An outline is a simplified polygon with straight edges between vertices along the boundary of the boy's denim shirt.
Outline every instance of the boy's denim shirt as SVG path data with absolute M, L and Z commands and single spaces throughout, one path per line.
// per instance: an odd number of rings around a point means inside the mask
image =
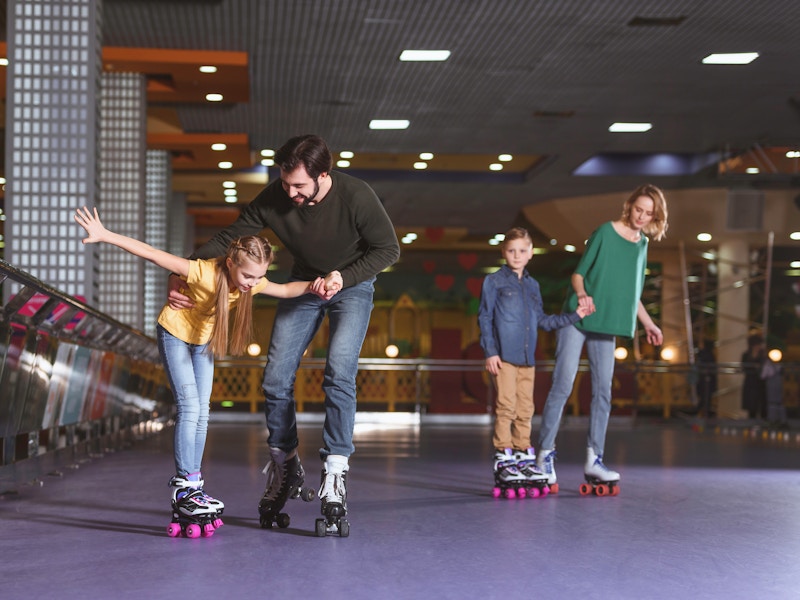
M 499 270 L 485 278 L 483 283 L 478 318 L 480 330 L 480 343 L 486 357 L 499 355 L 502 361 L 519 366 L 533 366 L 535 362 L 535 353 L 539 328 L 549 331 L 570 325 L 580 320 L 577 312 L 554 315 L 544 314 L 542 299 L 538 282 L 525 271 L 520 279 L 509 266 L 503 265 Z

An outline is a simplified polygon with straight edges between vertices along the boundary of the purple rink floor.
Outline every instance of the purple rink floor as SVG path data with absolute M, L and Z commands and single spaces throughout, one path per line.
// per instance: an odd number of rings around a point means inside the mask
M 580 497 L 585 436 L 582 424 L 565 426 L 560 435 L 557 467 L 561 492 L 541 499 L 492 499 L 490 425 L 358 425 L 349 481 L 350 538 L 314 537 L 319 502 L 290 501 L 291 525 L 286 529 L 261 530 L 256 509 L 265 481 L 266 436 L 261 421 L 251 423 L 211 423 L 205 470 L 207 492 L 225 501 L 224 525 L 212 538 L 169 538 L 164 531 L 170 519 L 168 480 L 173 470 L 171 430 L 47 478 L 42 485 L 26 485 L 0 499 L 0 599 L 309 598 L 340 599 L 425 598 L 607 598 L 644 599 L 677 598 L 800 598 L 800 443 L 774 441 L 736 435 L 693 432 L 682 422 L 661 423 L 642 420 L 609 429 L 606 463 L 622 472 L 621 494 L 616 497 Z M 318 487 L 320 424 L 301 424 L 301 454 L 311 486 Z

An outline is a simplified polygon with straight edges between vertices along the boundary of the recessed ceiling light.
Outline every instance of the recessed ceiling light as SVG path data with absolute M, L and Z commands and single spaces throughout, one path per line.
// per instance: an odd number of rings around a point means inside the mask
M 204 65 L 199 67 L 199 71 L 203 73 L 214 73 L 218 70 L 216 66 L 208 65 Z
M 427 163 L 425 162 L 419 161 L 421 162 L 415 162 L 413 165 L 414 169 L 421 170 L 423 170 L 427 168 Z
M 794 269 L 796 269 L 800 268 L 800 261 L 791 261 L 790 263 L 790 267 Z
M 275 153 L 275 151 L 271 149 L 263 149 L 260 154 L 264 157 L 274 157 Z
M 221 169 L 230 169 L 233 167 L 233 163 L 229 161 L 223 161 L 218 163 L 218 167 Z
M 698 241 L 705 242 L 711 241 L 712 237 L 712 235 L 708 233 L 699 233 L 696 237 Z
M 393 129 L 397 130 L 402 129 L 407 129 L 410 125 L 410 120 L 386 120 L 374 119 L 370 121 L 369 128 L 374 130 L 389 129 Z
M 223 143 L 215 143 L 211 145 L 211 149 L 215 151 L 223 151 L 227 149 L 227 145 Z
M 489 165 L 489 169 L 493 171 L 500 171 L 503 169 L 503 165 L 499 163 L 494 163 Z
M 399 61 L 446 61 L 450 56 L 451 52 L 448 50 L 404 50 L 399 57 Z
M 749 167 L 746 169 L 746 173 L 751 174 L 758 174 L 760 171 L 760 169 L 756 167 Z
M 493 238 L 488 241 L 489 245 L 496 246 L 496 245 L 500 245 L 501 241 L 495 238 Z
M 0 58 L 0 66 L 8 66 L 8 59 L 6 58 Z
M 275 163 L 273 159 L 269 158 L 267 158 L 261 160 L 261 165 L 269 167 L 274 166 Z
M 210 93 L 206 95 L 206 100 L 210 102 L 219 102 L 223 100 L 223 95 L 218 93 Z
M 644 132 L 649 131 L 652 127 L 652 123 L 636 122 L 615 122 L 609 128 L 609 132 Z
M 419 157 L 421 160 L 428 161 L 432 160 L 434 158 L 434 154 L 429 152 L 424 152 L 419 154 Z
M 344 151 L 340 152 L 340 157 L 343 159 L 351 159 L 354 157 L 354 153 L 351 151 Z
M 222 184 L 223 188 L 231 189 L 236 187 L 236 182 L 234 181 L 224 181 Z
M 235 203 L 239 200 L 238 199 L 236 196 L 226 196 L 225 198 L 225 202 L 230 203 Z
M 749 64 L 759 57 L 759 52 L 745 52 L 743 53 L 713 53 L 702 59 L 702 64 L 742 65 Z
M 791 238 L 789 239 L 796 240 L 794 241 L 800 240 L 800 232 L 796 231 L 791 233 L 790 233 L 789 237 Z
M 513 156 L 510 154 L 501 154 L 498 156 L 498 160 L 502 162 L 509 162 L 513 160 Z
M 787 151 L 785 155 L 787 159 L 788 158 L 800 158 L 800 151 Z
M 336 167 L 344 168 L 349 167 L 351 163 L 350 162 L 349 160 L 338 160 L 336 164 L 338 166 Z
M 570 244 L 566 244 L 564 247 L 564 250 L 568 252 L 574 252 L 576 251 L 576 247 L 574 245 Z
M 238 194 L 236 190 L 234 189 L 228 188 L 223 190 L 224 195 L 227 196 L 237 196 Z

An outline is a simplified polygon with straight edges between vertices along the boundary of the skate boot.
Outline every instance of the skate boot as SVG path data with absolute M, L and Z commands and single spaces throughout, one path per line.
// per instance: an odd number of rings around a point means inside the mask
M 549 494 L 549 489 L 547 483 L 547 476 L 539 470 L 536 464 L 536 457 L 534 448 L 530 447 L 525 450 L 518 450 L 514 452 L 514 458 L 517 467 L 520 472 L 525 478 L 525 488 L 527 496 L 533 498 L 543 497 Z
M 312 500 L 314 496 L 314 490 L 309 488 L 303 488 L 304 478 L 304 470 L 296 453 L 287 459 L 287 453 L 277 448 L 270 448 L 271 459 L 263 471 L 267 476 L 267 485 L 258 506 L 261 527 L 271 529 L 274 522 L 281 528 L 287 528 L 290 523 L 290 516 L 282 511 L 287 500 L 300 497 L 307 502 Z
M 220 500 L 209 495 L 204 489 L 204 481 L 200 473 L 188 475 L 189 481 L 198 486 L 198 488 L 202 493 L 204 498 L 209 505 L 214 508 L 217 514 L 217 518 L 214 523 L 216 529 L 223 525 L 221 517 L 224 511 L 225 504 Z
M 216 529 L 221 523 L 216 509 L 207 502 L 198 481 L 191 481 L 181 476 L 175 476 L 167 483 L 172 489 L 172 520 L 167 528 L 167 532 L 170 537 L 176 537 L 182 534 L 189 538 L 206 537 L 211 537 Z M 220 524 L 215 526 L 216 521 Z
M 620 474 L 607 468 L 602 461 L 602 455 L 597 455 L 592 448 L 587 448 L 587 458 L 584 470 L 586 483 L 580 485 L 580 495 L 588 495 L 592 493 L 598 496 L 604 496 L 609 495 L 616 496 L 619 492 L 619 484 Z
M 518 497 L 522 498 L 526 496 L 526 477 L 519 471 L 512 449 L 507 448 L 503 451 L 496 451 L 494 455 L 494 472 L 495 486 L 493 489 L 493 496 L 496 498 L 502 496 L 509 499 Z
M 547 476 L 547 483 L 551 494 L 556 494 L 559 490 L 554 463 L 557 455 L 555 449 L 542 449 L 537 458 L 537 466 L 540 471 Z
M 345 518 L 347 513 L 346 492 L 346 481 L 348 469 L 348 457 L 339 455 L 328 455 L 325 461 L 321 477 L 321 483 L 318 495 L 321 500 L 321 513 L 324 518 L 317 518 L 315 530 L 318 537 L 323 537 L 329 534 L 349 537 L 349 521 Z

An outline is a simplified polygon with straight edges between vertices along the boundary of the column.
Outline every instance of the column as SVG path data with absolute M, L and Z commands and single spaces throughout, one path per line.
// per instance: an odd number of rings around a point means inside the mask
M 101 69 L 101 45 L 100 40 L 101 0 L 9 0 L 7 7 L 7 30 L 8 54 L 6 112 L 6 260 L 14 266 L 71 295 L 83 298 L 90 304 L 95 304 L 97 297 L 96 277 L 97 247 L 84 248 L 81 243 L 81 229 L 73 220 L 74 210 L 82 205 L 92 206 L 98 194 L 97 159 L 98 149 L 98 123 L 96 107 L 99 94 Z M 6 299 L 18 291 L 18 286 L 6 284 L 4 292 Z
M 746 346 L 749 318 L 749 247 L 746 241 L 733 238 L 719 244 L 718 255 L 719 259 L 718 291 L 717 334 L 718 340 L 717 361 L 722 362 L 739 362 Z M 719 395 L 717 406 L 717 416 L 723 418 L 743 418 L 747 416 L 741 405 L 741 394 L 742 374 L 719 374 L 718 390 L 730 390 Z
M 144 241 L 155 248 L 168 251 L 167 234 L 169 217 L 168 208 L 170 203 L 172 182 L 171 155 L 165 150 L 148 150 L 146 154 L 146 181 L 145 220 L 146 224 Z M 167 281 L 169 273 L 148 261 L 144 266 L 144 331 L 147 335 L 155 336 L 157 318 L 167 298 Z M 177 255 L 184 256 L 181 251 Z
M 109 230 L 140 240 L 145 240 L 146 90 L 146 81 L 144 75 L 132 73 L 107 73 L 102 76 L 100 111 L 100 191 L 98 202 L 101 218 Z M 106 244 L 99 247 L 99 310 L 126 324 L 139 330 L 144 330 L 144 307 L 142 296 L 145 290 L 145 260 Z

